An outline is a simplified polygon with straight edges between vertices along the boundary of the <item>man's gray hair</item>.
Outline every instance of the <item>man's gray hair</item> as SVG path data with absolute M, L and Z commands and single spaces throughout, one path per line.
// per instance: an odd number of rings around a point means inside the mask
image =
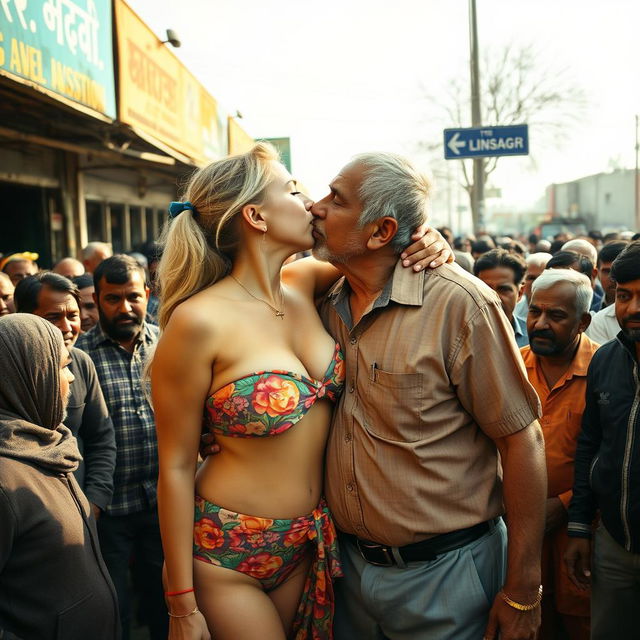
M 591 282 L 587 276 L 572 269 L 546 269 L 532 284 L 532 298 L 537 290 L 545 290 L 550 288 L 557 284 L 564 283 L 569 283 L 574 286 L 575 294 L 575 307 L 578 316 L 589 312 L 590 306 L 592 301 L 593 293 Z
M 588 241 L 581 238 L 576 238 L 566 242 L 561 249 L 563 251 L 572 251 L 586 257 L 596 266 L 597 262 L 598 253 L 595 247 Z
M 545 252 L 537 252 L 529 255 L 526 260 L 527 267 L 532 266 L 538 267 L 544 269 L 548 261 L 552 258 L 552 254 Z
M 356 156 L 353 161 L 364 165 L 364 176 L 359 193 L 363 208 L 359 222 L 362 227 L 383 217 L 392 217 L 398 221 L 398 231 L 390 244 L 399 254 L 410 242 L 410 238 L 415 229 L 427 220 L 427 205 L 431 190 L 431 184 L 428 178 L 422 174 L 406 159 L 398 155 L 389 153 L 364 153 Z
M 99 250 L 105 250 L 108 252 L 112 252 L 111 244 L 103 242 L 94 241 L 89 243 L 82 249 L 82 256 L 83 260 L 88 260 Z

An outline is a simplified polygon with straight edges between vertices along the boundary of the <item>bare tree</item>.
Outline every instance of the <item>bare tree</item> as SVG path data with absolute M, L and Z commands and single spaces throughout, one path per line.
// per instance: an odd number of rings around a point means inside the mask
M 480 76 L 483 126 L 503 126 L 515 124 L 528 124 L 538 146 L 547 146 L 553 144 L 560 146 L 574 123 L 582 117 L 588 104 L 584 91 L 570 80 L 567 69 L 547 69 L 538 63 L 539 57 L 533 45 L 509 45 L 499 50 L 486 49 L 482 58 Z M 458 127 L 469 126 L 470 114 L 470 93 L 468 77 L 452 79 L 444 96 L 427 96 L 427 100 L 441 112 L 446 127 Z M 478 212 L 473 209 L 473 168 L 470 160 L 459 160 L 462 164 L 462 186 L 469 196 L 474 226 L 477 227 Z M 484 183 L 495 170 L 501 157 L 492 157 L 483 160 Z M 427 142 L 419 145 L 423 151 L 433 153 L 437 148 L 441 153 L 442 143 Z

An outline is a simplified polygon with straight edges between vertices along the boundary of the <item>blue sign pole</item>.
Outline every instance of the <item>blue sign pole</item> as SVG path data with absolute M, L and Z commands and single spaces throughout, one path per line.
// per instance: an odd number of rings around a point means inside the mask
M 444 156 L 446 160 L 457 159 L 504 156 L 529 155 L 528 124 L 521 125 L 444 129 Z

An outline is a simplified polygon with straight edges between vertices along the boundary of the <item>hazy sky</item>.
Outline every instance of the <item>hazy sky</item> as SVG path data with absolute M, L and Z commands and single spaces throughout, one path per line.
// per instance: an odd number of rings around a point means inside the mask
M 130 0 L 130 4 L 159 36 L 169 27 L 177 31 L 183 46 L 173 51 L 230 112 L 241 111 L 243 128 L 256 137 L 291 136 L 293 171 L 317 197 L 324 195 L 327 183 L 352 154 L 371 150 L 395 151 L 418 159 L 427 170 L 427 158 L 419 150 L 419 142 L 441 142 L 443 128 L 456 125 L 446 121 L 424 95 L 441 96 L 454 76 L 468 83 L 468 2 L 464 0 L 270 0 Z M 570 82 L 583 88 L 590 103 L 586 111 L 567 130 L 565 139 L 557 142 L 547 136 L 544 146 L 532 131 L 530 142 L 531 158 L 503 158 L 490 183 L 502 189 L 502 200 L 489 206 L 528 208 L 543 195 L 545 186 L 609 169 L 613 163 L 634 167 L 635 114 L 640 112 L 640 85 L 637 68 L 640 57 L 640 3 L 634 0 L 477 0 L 480 49 L 532 43 L 538 52 L 537 65 L 551 75 L 561 73 Z M 445 162 L 431 163 L 437 188 L 444 189 Z M 460 161 L 448 162 L 449 175 L 455 176 Z

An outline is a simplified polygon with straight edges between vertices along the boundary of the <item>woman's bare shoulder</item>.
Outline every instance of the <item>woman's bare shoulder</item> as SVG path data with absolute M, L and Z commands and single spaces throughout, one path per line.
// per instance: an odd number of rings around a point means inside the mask
M 332 265 L 326 262 L 321 262 L 310 256 L 289 263 L 282 269 L 282 279 L 285 284 L 302 292 L 312 299 L 324 294 L 340 276 L 340 272 Z
M 219 288 L 216 284 L 204 290 L 199 292 L 178 305 L 173 312 L 164 332 L 188 337 L 190 341 L 209 340 L 222 332 L 228 325 L 228 312 L 232 305 L 232 301 L 225 295 L 225 288 Z

